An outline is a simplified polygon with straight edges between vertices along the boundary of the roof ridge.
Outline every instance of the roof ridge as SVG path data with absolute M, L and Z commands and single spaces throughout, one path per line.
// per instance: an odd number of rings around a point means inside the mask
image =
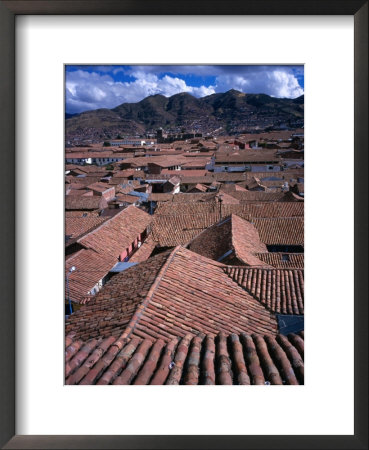
M 304 269 L 302 268 L 293 268 L 295 267 L 290 268 L 286 267 L 287 268 L 279 268 L 271 266 L 268 267 L 263 265 L 264 266 L 254 266 L 256 265 L 250 266 L 241 266 L 229 265 L 225 265 L 223 269 L 223 270 L 236 269 L 256 269 L 261 270 L 259 269 L 266 270 L 272 270 L 289 271 L 293 270 L 294 271 L 304 271 Z
M 136 326 L 136 325 L 141 317 L 158 287 L 169 266 L 180 247 L 181 246 L 176 246 L 169 256 L 166 261 L 160 269 L 154 281 L 145 297 L 142 301 L 137 307 L 133 315 L 125 329 L 124 333 L 118 338 L 123 340 L 124 341 L 130 337 Z
M 213 265 L 220 268 L 225 269 L 223 268 L 227 266 L 226 265 L 218 261 L 216 261 L 203 255 L 197 253 L 193 251 L 186 246 L 190 243 L 183 245 L 181 245 L 177 246 L 176 249 L 191 253 L 191 254 L 196 255 L 196 258 L 201 260 L 207 264 Z
M 82 236 L 76 241 L 79 243 L 81 243 L 79 241 L 85 238 L 91 234 L 99 230 L 118 217 L 125 211 L 132 207 L 135 208 L 137 207 L 134 205 L 130 205 L 124 209 L 113 216 L 109 218 L 100 224 L 95 228 Z M 143 212 L 145 211 L 140 210 Z M 138 210 L 140 209 L 138 208 L 137 208 Z

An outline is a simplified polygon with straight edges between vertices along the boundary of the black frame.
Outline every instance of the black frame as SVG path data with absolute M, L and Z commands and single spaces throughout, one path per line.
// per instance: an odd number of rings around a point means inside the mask
M 0 1 L 0 132 L 3 159 L 0 168 L 0 192 L 7 192 L 7 206 L 0 220 L 0 243 L 1 247 L 0 268 L 0 355 L 0 445 L 7 449 L 44 448 L 93 449 L 97 448 L 126 449 L 221 449 L 308 449 L 312 448 L 329 449 L 368 449 L 368 443 L 368 290 L 368 62 L 368 1 L 362 0 L 243 0 L 229 0 L 225 2 L 218 0 L 189 0 L 185 1 L 163 0 L 58 0 L 26 1 L 18 0 Z M 354 94 L 355 132 L 354 168 L 355 172 L 355 223 L 354 227 L 355 275 L 354 297 L 355 313 L 355 332 L 354 337 L 355 375 L 354 410 L 355 430 L 353 436 L 134 436 L 15 436 L 15 176 L 15 16 L 22 14 L 100 14 L 140 14 L 159 15 L 163 14 L 260 15 L 340 15 L 354 15 L 355 65 L 355 87 Z

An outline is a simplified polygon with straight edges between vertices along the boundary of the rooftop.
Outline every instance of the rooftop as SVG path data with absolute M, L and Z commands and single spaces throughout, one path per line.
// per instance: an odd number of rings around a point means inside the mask
M 268 309 L 276 313 L 287 314 L 304 314 L 304 271 L 299 269 L 284 269 L 245 267 L 225 267 L 224 270 L 228 275 Z
M 244 332 L 274 335 L 278 332 L 275 315 L 267 311 L 263 305 L 229 278 L 224 270 L 224 266 L 181 247 L 178 247 L 171 251 L 162 253 L 115 276 L 109 281 L 90 303 L 70 316 L 66 323 L 66 333 L 74 332 L 78 338 L 86 339 L 120 335 L 127 339 L 133 336 L 142 338 L 161 339 L 167 342 L 178 336 L 182 337 L 189 333 L 193 335 L 223 332 L 227 334 Z
M 290 333 L 287 337 L 279 334 L 275 337 L 255 334 L 251 335 L 246 333 L 232 334 L 227 337 L 223 333 L 197 336 L 187 335 L 181 338 L 175 338 L 167 342 L 160 339 L 153 340 L 134 337 L 128 339 L 112 336 L 100 339 L 92 339 L 86 342 L 72 335 L 66 338 L 65 373 L 66 384 L 97 385 L 227 385 L 295 385 L 304 384 L 304 331 L 297 334 Z

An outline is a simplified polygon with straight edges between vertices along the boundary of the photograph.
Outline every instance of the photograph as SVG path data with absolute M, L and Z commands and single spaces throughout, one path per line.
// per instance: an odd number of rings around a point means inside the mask
M 65 345 L 64 384 L 73 385 L 304 385 L 304 65 L 200 65 L 64 64 L 64 159 L 65 193 L 64 209 L 65 268 L 64 323 Z

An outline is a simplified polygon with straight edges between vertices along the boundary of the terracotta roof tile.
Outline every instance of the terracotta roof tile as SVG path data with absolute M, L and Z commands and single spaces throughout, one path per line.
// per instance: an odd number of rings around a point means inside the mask
M 142 233 L 149 225 L 151 221 L 151 216 L 139 209 L 133 206 L 129 206 L 111 218 L 100 222 L 101 224 L 86 233 L 76 241 L 84 248 L 69 257 L 66 261 L 65 267 L 66 275 L 71 267 L 75 266 L 76 270 L 69 275 L 69 281 L 70 299 L 75 302 L 83 304 L 91 300 L 91 291 L 99 281 L 103 279 L 117 262 L 120 254 L 133 243 L 140 233 Z M 66 298 L 68 298 L 67 285 L 66 287 Z
M 111 255 L 118 259 L 119 254 L 127 247 L 132 244 L 137 237 L 139 233 L 143 232 L 149 225 L 152 219 L 150 215 L 134 206 L 129 206 L 104 223 L 97 229 L 78 240 L 79 243 L 86 248 L 90 248 L 103 255 Z
M 86 233 L 90 230 L 98 226 L 107 220 L 105 217 L 95 217 L 67 217 L 65 220 L 65 235 L 70 236 L 71 240 L 79 237 Z
M 153 239 L 151 234 L 150 234 L 143 244 L 140 247 L 130 258 L 129 262 L 142 262 L 147 260 L 151 255 L 156 245 L 156 243 Z
M 207 228 L 194 238 L 187 246 L 190 250 L 214 260 L 224 262 L 222 263 L 239 265 L 241 264 L 271 267 L 256 257 L 254 253 L 261 252 L 266 252 L 267 248 L 260 240 L 257 230 L 251 223 L 242 219 L 235 215 L 231 215 L 212 226 Z
M 113 277 L 88 305 L 71 315 L 66 324 L 66 332 L 75 332 L 77 338 L 100 337 L 110 334 L 124 333 L 127 338 L 133 335 L 140 337 L 155 339 L 160 338 L 167 342 L 178 336 L 183 336 L 189 333 L 195 335 L 203 333 L 238 333 L 243 331 L 275 334 L 277 329 L 276 318 L 247 292 L 232 281 L 224 272 L 223 265 L 203 257 L 183 248 L 176 248 L 173 252 L 160 254 Z
M 97 196 L 87 197 L 83 196 L 79 197 L 73 196 L 65 196 L 65 210 L 100 210 L 108 207 L 107 201 L 103 197 Z
M 280 253 L 270 252 L 268 253 L 256 253 L 255 256 L 267 264 L 276 268 L 295 268 L 304 269 L 304 253 Z
M 230 214 L 235 214 L 242 218 L 248 220 L 253 217 L 304 217 L 304 202 L 274 202 L 270 203 L 262 202 L 253 202 L 253 203 L 238 205 L 222 204 L 222 216 L 224 217 Z M 158 202 L 155 212 L 155 216 L 160 215 L 178 215 L 195 214 L 214 213 L 218 215 L 217 221 L 220 217 L 220 207 L 219 203 L 215 201 L 216 195 L 212 193 L 213 197 L 201 197 L 210 200 L 205 202 L 199 202 L 195 204 L 190 202 L 181 205 L 173 203 L 169 204 L 166 202 Z M 198 195 L 202 196 L 202 194 L 193 194 Z M 178 195 L 173 196 L 177 197 Z
M 235 191 L 233 192 L 229 192 L 229 194 L 236 198 L 241 203 L 247 203 L 251 201 L 270 202 L 275 202 L 280 201 L 286 194 L 282 192 L 275 192 L 253 191 Z
M 221 209 L 223 218 L 233 214 L 252 222 L 259 234 L 261 241 L 267 245 L 303 245 L 304 236 L 303 203 L 283 203 L 265 204 L 261 203 L 245 205 L 222 205 Z M 153 238 L 161 247 L 168 247 L 187 244 L 204 230 L 218 222 L 221 217 L 219 204 L 213 203 L 178 204 L 172 203 L 159 203 L 154 215 L 152 225 Z
M 268 245 L 289 245 L 304 246 L 304 219 L 301 217 L 284 217 L 280 218 L 276 217 L 270 218 L 260 218 L 259 217 L 250 219 L 258 230 L 261 241 Z
M 297 269 L 281 269 L 234 267 L 227 266 L 223 269 L 231 278 L 251 294 L 267 308 L 272 311 L 283 314 L 304 314 L 304 274 L 303 270 Z
M 76 335 L 85 339 L 91 337 L 91 333 L 97 331 L 97 335 L 106 336 L 112 333 L 106 330 L 109 326 L 115 329 L 118 335 L 128 324 L 140 302 L 144 299 L 156 277 L 159 270 L 166 260 L 168 251 L 136 266 L 131 267 L 121 274 L 115 275 L 94 298 L 90 299 L 88 307 L 82 308 L 71 315 L 66 322 L 66 332 L 74 331 Z M 76 271 L 71 274 L 70 281 L 78 272 L 78 267 Z M 71 257 L 67 262 L 71 266 L 73 262 Z M 125 281 L 123 284 L 121 279 L 123 277 Z M 124 289 L 120 288 L 124 284 Z M 72 281 L 70 284 L 72 289 Z
M 66 384 L 94 384 L 179 385 L 193 385 L 216 384 L 227 385 L 304 384 L 304 364 L 302 355 L 303 349 L 303 338 L 298 336 L 299 341 L 295 340 L 297 335 L 281 336 L 276 337 L 245 333 L 226 335 L 221 332 L 216 335 L 194 336 L 188 334 L 179 339 L 176 338 L 166 343 L 162 339 L 153 340 L 134 337 L 122 343 L 121 339 L 112 336 L 98 340 L 94 339 L 83 343 L 83 349 L 66 362 Z M 71 353 L 71 346 L 76 347 L 76 340 L 71 338 L 65 354 Z M 296 348 L 294 342 L 299 342 L 300 351 Z

